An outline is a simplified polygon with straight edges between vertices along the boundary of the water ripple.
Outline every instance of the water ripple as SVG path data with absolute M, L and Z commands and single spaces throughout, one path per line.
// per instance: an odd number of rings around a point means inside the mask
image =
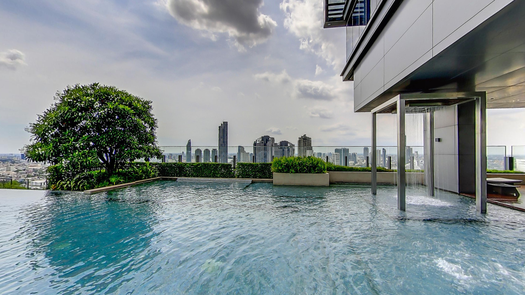
M 372 196 L 366 186 L 335 186 L 327 188 L 298 188 L 274 187 L 270 184 L 186 182 L 162 182 L 129 188 L 120 191 L 89 196 L 72 192 L 51 194 L 41 201 L 28 203 L 8 203 L 0 205 L 0 294 L 97 294 L 101 293 L 128 294 L 372 294 L 437 293 L 447 294 L 470 293 L 492 293 L 521 294 L 525 288 L 524 247 L 525 216 L 521 214 L 489 205 L 489 216 L 477 216 L 474 202 L 450 194 L 434 197 L 422 197 L 422 189 L 413 190 L 405 214 L 396 210 L 395 187 L 382 187 L 378 196 Z

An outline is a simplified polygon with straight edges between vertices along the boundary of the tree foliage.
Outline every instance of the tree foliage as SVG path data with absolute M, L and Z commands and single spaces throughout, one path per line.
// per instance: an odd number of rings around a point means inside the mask
M 147 158 L 160 157 L 161 153 L 156 143 L 156 134 L 157 122 L 153 115 L 151 102 L 130 94 L 111 86 L 106 86 L 95 83 L 90 85 L 82 85 L 68 86 L 63 92 L 57 92 L 54 98 L 56 102 L 47 110 L 43 114 L 38 116 L 36 123 L 31 124 L 27 131 L 32 134 L 31 143 L 25 147 L 27 158 L 34 161 L 45 161 L 54 165 L 60 164 L 72 172 L 79 173 L 103 167 L 110 176 L 125 164 L 140 158 Z

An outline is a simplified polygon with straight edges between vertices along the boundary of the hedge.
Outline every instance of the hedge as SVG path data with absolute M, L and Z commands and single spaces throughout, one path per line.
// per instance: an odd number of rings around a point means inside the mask
M 311 156 L 307 157 L 285 157 L 275 158 L 272 163 L 272 172 L 283 173 L 327 173 L 327 166 L 326 162 L 319 158 Z
M 231 165 L 226 163 L 159 163 L 155 165 L 159 172 L 159 176 L 174 177 L 195 177 L 218 178 L 234 178 L 235 176 L 234 172 Z
M 273 179 L 273 174 L 271 168 L 273 163 L 238 163 L 236 169 L 236 177 L 241 178 L 260 178 Z
M 327 171 L 356 171 L 369 172 L 371 171 L 371 167 L 357 167 L 345 166 L 335 165 L 331 163 L 327 163 Z M 396 170 L 390 170 L 383 167 L 378 166 L 377 169 L 378 172 L 392 172 Z

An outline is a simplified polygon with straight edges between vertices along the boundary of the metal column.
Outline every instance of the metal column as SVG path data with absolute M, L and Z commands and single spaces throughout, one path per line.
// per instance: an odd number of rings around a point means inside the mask
M 374 195 L 378 194 L 377 193 L 377 138 L 376 117 L 376 113 L 372 112 L 372 147 L 371 176 L 371 193 Z
M 400 97 L 397 101 L 398 132 L 397 133 L 398 137 L 397 142 L 397 176 L 398 198 L 398 209 L 402 211 L 406 211 L 406 191 L 405 156 L 406 143 L 405 122 L 405 113 L 406 109 L 405 100 Z
M 425 140 L 424 144 L 425 154 L 425 180 L 427 188 L 427 192 L 429 196 L 434 196 L 435 187 L 434 178 L 435 171 L 434 170 L 434 110 L 430 109 L 428 113 L 425 114 Z
M 476 203 L 477 211 L 482 214 L 486 214 L 487 210 L 487 194 L 486 169 L 487 165 L 486 156 L 486 94 L 482 93 L 476 99 L 475 113 L 476 133 Z

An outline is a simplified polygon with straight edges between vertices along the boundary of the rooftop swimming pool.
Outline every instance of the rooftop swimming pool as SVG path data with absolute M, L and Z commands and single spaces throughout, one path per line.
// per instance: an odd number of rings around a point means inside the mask
M 437 197 L 426 197 L 424 188 L 408 188 L 407 213 L 396 210 L 396 187 L 380 187 L 377 196 L 371 196 L 369 186 L 337 185 L 326 188 L 275 187 L 270 184 L 164 181 L 91 196 L 71 192 L 51 193 L 46 196 L 0 190 L 0 294 L 88 294 L 92 293 L 137 294 L 463 294 L 523 294 L 525 290 L 525 214 L 489 204 L 487 216 L 477 215 L 474 200 L 443 192 Z

